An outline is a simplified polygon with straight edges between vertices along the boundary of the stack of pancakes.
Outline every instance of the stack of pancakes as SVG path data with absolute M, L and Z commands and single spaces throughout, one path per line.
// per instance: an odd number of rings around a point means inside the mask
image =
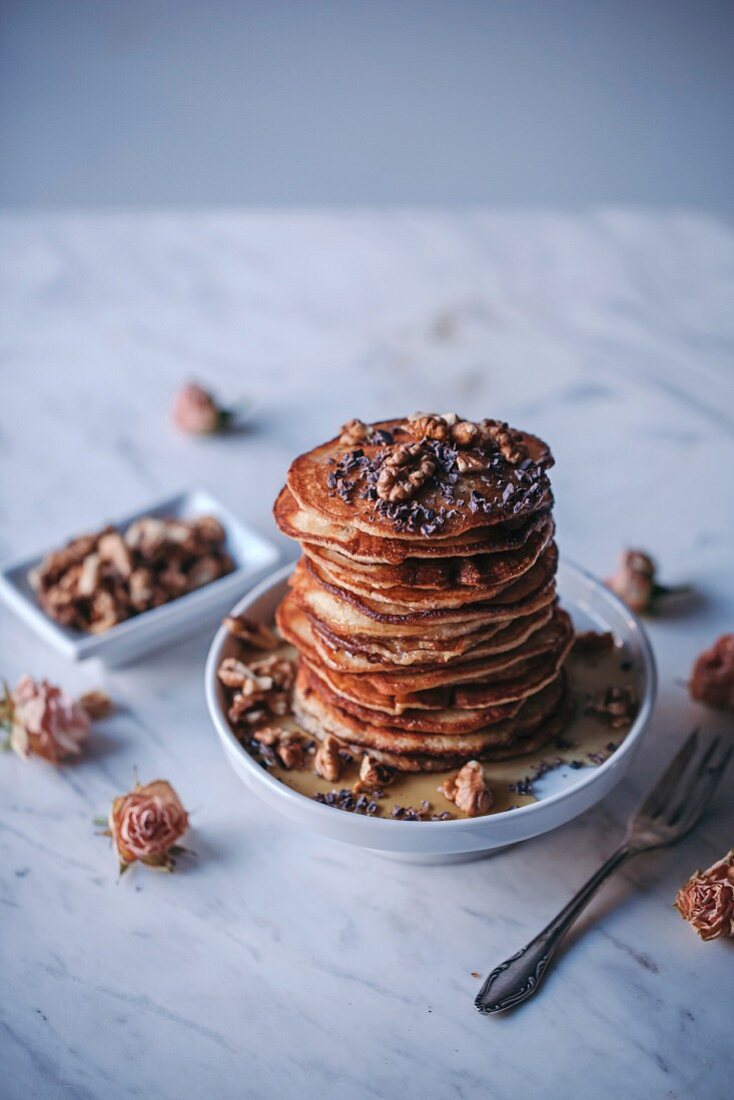
M 446 770 L 472 759 L 501 759 L 535 750 L 559 735 L 569 717 L 570 695 L 563 665 L 574 636 L 570 620 L 557 604 L 555 581 L 557 561 L 548 470 L 553 461 L 546 443 L 497 421 L 466 422 L 454 414 L 416 416 L 369 425 L 352 420 L 337 437 L 294 460 L 274 510 L 280 530 L 299 541 L 303 552 L 277 614 L 278 629 L 299 653 L 293 712 L 302 727 L 319 740 L 331 734 L 352 751 L 365 752 L 378 761 L 404 771 Z

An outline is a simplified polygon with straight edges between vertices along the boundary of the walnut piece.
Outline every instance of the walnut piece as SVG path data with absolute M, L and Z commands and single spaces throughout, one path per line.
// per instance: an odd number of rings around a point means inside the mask
M 573 652 L 582 656 L 593 656 L 613 650 L 616 645 L 614 635 L 610 632 L 590 631 L 576 633 L 573 645 Z
M 98 554 L 102 561 L 109 562 L 120 575 L 126 579 L 130 577 L 132 570 L 132 557 L 129 549 L 119 532 L 113 531 L 101 537 L 97 545 Z
M 484 471 L 487 467 L 487 461 L 477 454 L 462 452 L 458 452 L 456 460 L 456 464 L 458 469 L 461 474 Z
M 392 774 L 389 768 L 373 760 L 369 755 L 365 754 L 361 761 L 358 780 L 354 785 L 352 789 L 354 793 L 368 792 L 377 790 L 388 784 L 392 778 Z
M 463 420 L 456 423 L 451 430 L 451 441 L 459 448 L 470 448 L 479 440 L 480 434 L 480 430 L 478 425 L 470 421 Z
M 272 682 L 273 687 L 282 690 L 287 690 L 292 687 L 295 674 L 293 663 L 286 658 L 273 655 L 259 659 L 250 663 L 250 668 L 259 678 L 269 678 Z
M 528 456 L 527 450 L 521 440 L 520 435 L 512 430 L 506 422 L 494 421 L 484 419 L 479 425 L 481 436 L 491 442 L 509 463 L 515 465 L 525 460 Z
M 593 714 L 605 721 L 614 729 L 625 728 L 631 724 L 636 711 L 636 699 L 631 690 L 625 687 L 611 686 L 597 692 L 587 701 L 585 709 L 587 713 Z
M 253 739 L 265 748 L 264 758 L 275 764 L 275 756 L 286 769 L 303 768 L 306 758 L 306 742 L 300 733 L 289 731 L 271 726 L 262 726 L 252 734 Z
M 434 459 L 423 447 L 421 443 L 400 444 L 386 460 L 381 469 L 376 486 L 377 494 L 381 499 L 393 502 L 407 500 L 434 474 L 436 466 Z
M 333 735 L 327 734 L 323 741 L 321 741 L 315 755 L 314 762 L 314 769 L 317 775 L 330 782 L 334 782 L 339 779 L 344 762 L 340 753 L 340 743 Z
M 254 620 L 245 615 L 227 616 L 224 621 L 225 626 L 230 634 L 251 646 L 263 650 L 271 650 L 277 646 L 278 640 L 274 632 L 265 624 Z
M 281 762 L 286 769 L 299 768 L 303 768 L 305 761 L 305 744 L 303 738 L 297 734 L 286 734 L 279 739 L 275 747 L 275 751 Z
M 365 441 L 369 431 L 368 427 L 361 419 L 355 418 L 349 421 L 342 426 L 338 444 L 348 447 L 354 447 Z
M 267 675 L 260 676 L 248 666 L 235 658 L 230 657 L 223 660 L 218 669 L 218 678 L 225 686 L 240 691 L 243 695 L 251 697 L 253 702 L 257 698 L 262 698 L 266 692 L 273 688 L 273 680 Z
M 447 441 L 450 437 L 450 427 L 444 418 L 435 414 L 414 413 L 408 419 L 409 430 L 416 440 L 431 439 L 442 441 Z
M 488 813 L 492 805 L 492 794 L 486 782 L 481 765 L 478 761 L 472 760 L 463 766 L 454 776 L 447 779 L 439 789 L 449 801 L 454 802 L 458 808 L 471 817 L 478 816 Z

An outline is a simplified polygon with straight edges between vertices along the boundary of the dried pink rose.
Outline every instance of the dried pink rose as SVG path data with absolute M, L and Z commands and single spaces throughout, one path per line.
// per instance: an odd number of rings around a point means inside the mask
M 34 754 L 56 764 L 66 757 L 80 754 L 82 746 L 89 734 L 90 720 L 88 713 L 62 689 L 45 680 L 36 683 L 30 675 L 24 675 L 11 693 L 7 691 L 1 707 L 1 719 L 10 729 L 9 746 L 24 759 Z
M 714 645 L 700 654 L 694 665 L 689 686 L 690 694 L 694 700 L 718 709 L 734 710 L 734 634 L 726 634 L 718 638 Z
M 173 423 L 183 433 L 193 435 L 213 434 L 227 427 L 231 419 L 231 412 L 218 404 L 212 394 L 196 383 L 188 383 L 174 397 L 171 413 Z
M 674 903 L 682 917 L 689 922 L 703 940 L 709 940 L 724 936 L 734 936 L 734 848 L 706 871 L 697 871 L 679 891 Z
M 617 572 L 605 582 L 610 589 L 625 602 L 633 612 L 644 612 L 651 607 L 655 593 L 655 564 L 649 555 L 640 550 L 626 550 L 621 553 Z
M 177 843 L 188 829 L 188 815 L 174 789 L 167 781 L 157 780 L 144 786 L 137 784 L 133 791 L 114 799 L 109 816 L 109 833 L 112 837 L 120 861 L 121 873 L 138 860 L 148 865 L 169 871 L 173 869 L 173 857 L 180 849 Z

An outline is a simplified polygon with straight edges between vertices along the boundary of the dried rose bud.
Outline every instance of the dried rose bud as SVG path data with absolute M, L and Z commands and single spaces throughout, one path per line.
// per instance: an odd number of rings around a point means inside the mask
M 734 710 L 734 634 L 726 634 L 717 639 L 714 645 L 700 654 L 694 665 L 689 686 L 690 694 L 694 700 L 718 709 Z
M 734 849 L 704 872 L 696 871 L 679 891 L 674 903 L 682 917 L 689 922 L 703 940 L 709 940 L 724 936 L 734 936 Z
M 173 856 L 176 852 L 177 844 L 188 828 L 188 816 L 176 792 L 167 781 L 157 780 L 144 786 L 137 784 L 133 791 L 114 799 L 109 816 L 109 831 L 119 857 L 121 873 L 138 860 L 148 865 L 167 870 L 173 870 Z
M 231 411 L 220 406 L 211 393 L 196 383 L 188 383 L 175 396 L 171 411 L 171 417 L 174 424 L 181 432 L 191 435 L 213 434 L 226 428 L 231 420 Z
M 655 565 L 652 559 L 642 551 L 636 550 L 625 551 L 621 554 L 617 572 L 605 582 L 610 589 L 625 602 L 633 612 L 644 612 L 651 607 L 655 592 Z
M 656 578 L 656 566 L 654 561 L 644 550 L 624 550 L 620 556 L 617 572 L 604 582 L 634 613 L 643 613 L 652 609 L 657 601 L 662 597 L 683 594 L 689 591 L 687 586 L 672 587 L 661 585 Z
M 21 679 L 12 692 L 6 692 L 2 705 L 2 722 L 10 727 L 9 746 L 25 760 L 33 754 L 56 764 L 68 756 L 79 755 L 89 733 L 90 719 L 85 710 L 60 688 L 44 680 L 37 682 L 27 675 Z
M 108 695 L 100 690 L 93 690 L 83 694 L 78 700 L 78 704 L 86 713 L 91 720 L 98 720 L 105 717 L 111 713 L 112 709 L 112 701 Z

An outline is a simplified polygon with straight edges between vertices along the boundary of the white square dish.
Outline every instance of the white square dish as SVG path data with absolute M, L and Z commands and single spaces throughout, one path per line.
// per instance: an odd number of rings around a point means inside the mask
M 135 512 L 111 521 L 119 529 L 144 516 L 171 517 L 187 519 L 206 514 L 217 518 L 226 531 L 226 548 L 234 562 L 234 571 L 190 593 L 124 621 L 100 634 L 90 634 L 63 627 L 52 620 L 40 607 L 28 578 L 29 572 L 37 567 L 47 552 L 73 536 L 74 532 L 66 532 L 42 553 L 4 564 L 0 569 L 0 598 L 43 639 L 63 655 L 73 660 L 97 658 L 109 666 L 127 663 L 154 649 L 184 638 L 228 611 L 236 600 L 267 570 L 272 569 L 280 556 L 277 547 L 238 519 L 231 511 L 204 490 L 192 490 L 151 504 Z M 106 520 L 101 516 L 99 527 Z

